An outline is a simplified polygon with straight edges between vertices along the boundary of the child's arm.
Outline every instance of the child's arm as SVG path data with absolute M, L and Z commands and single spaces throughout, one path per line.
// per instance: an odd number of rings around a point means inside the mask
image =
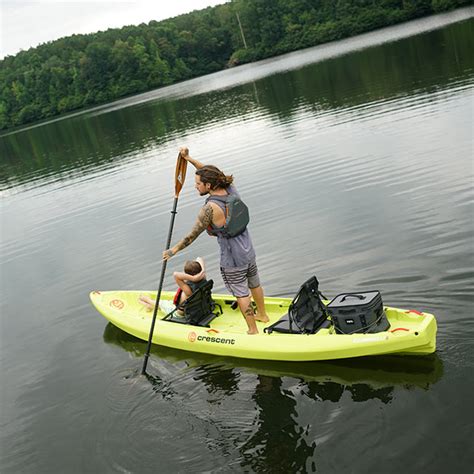
M 202 257 L 198 257 L 196 260 L 201 266 L 201 272 L 195 276 L 199 278 L 197 278 L 197 281 L 199 281 L 205 278 L 206 278 L 206 273 L 204 260 Z
M 192 292 L 192 290 L 185 280 L 189 280 L 189 277 L 193 277 L 183 272 L 174 272 L 173 275 L 176 282 L 178 286 L 182 289 L 186 296 L 187 297 L 191 296 Z
M 174 272 L 175 280 L 177 278 L 183 281 L 199 282 L 200 281 L 206 277 L 204 261 L 202 258 L 203 257 L 199 257 L 195 260 L 201 265 L 201 272 L 195 275 L 191 275 L 184 272 Z
M 199 274 L 193 275 L 188 274 L 183 272 L 174 272 L 174 277 L 178 284 L 177 278 L 178 280 L 185 281 L 198 282 L 205 278 L 205 274 L 203 270 Z

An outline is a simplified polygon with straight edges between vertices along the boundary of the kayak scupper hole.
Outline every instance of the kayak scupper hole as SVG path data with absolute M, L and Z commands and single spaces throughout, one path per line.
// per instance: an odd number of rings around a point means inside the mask
M 414 333 L 416 337 L 417 336 L 420 334 L 417 332 Z

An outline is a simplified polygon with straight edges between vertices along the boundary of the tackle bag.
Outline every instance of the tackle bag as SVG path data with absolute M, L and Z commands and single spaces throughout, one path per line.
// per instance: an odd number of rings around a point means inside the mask
M 361 293 L 345 293 L 337 295 L 327 306 L 327 310 L 335 327 L 337 333 L 342 334 L 367 333 L 373 333 L 382 332 L 388 330 L 390 325 L 384 312 L 382 298 L 379 291 L 375 290 Z

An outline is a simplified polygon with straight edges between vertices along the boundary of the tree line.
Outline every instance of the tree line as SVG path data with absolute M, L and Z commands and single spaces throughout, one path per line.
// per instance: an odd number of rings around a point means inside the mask
M 0 129 L 5 129 L 51 117 L 70 111 L 107 102 L 241 64 L 351 36 L 385 26 L 474 3 L 474 0 L 235 0 L 229 3 L 179 16 L 175 18 L 84 35 L 74 35 L 44 44 L 5 58 L 0 63 Z

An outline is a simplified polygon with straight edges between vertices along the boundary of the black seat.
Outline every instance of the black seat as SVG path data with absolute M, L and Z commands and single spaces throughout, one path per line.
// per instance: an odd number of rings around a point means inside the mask
M 275 323 L 263 330 L 268 333 L 277 332 L 295 334 L 313 334 L 323 327 L 329 327 L 330 323 L 325 306 L 321 300 L 318 288 L 319 284 L 317 279 L 314 275 L 302 285 L 289 307 L 288 313 Z
M 213 280 L 209 280 L 203 285 L 196 289 L 180 306 L 176 308 L 163 319 L 178 323 L 205 327 L 209 326 L 210 322 L 220 314 L 222 314 L 222 310 L 221 306 L 212 300 L 212 296 Z M 182 309 L 184 313 L 184 316 L 179 316 L 175 314 L 178 309 Z

